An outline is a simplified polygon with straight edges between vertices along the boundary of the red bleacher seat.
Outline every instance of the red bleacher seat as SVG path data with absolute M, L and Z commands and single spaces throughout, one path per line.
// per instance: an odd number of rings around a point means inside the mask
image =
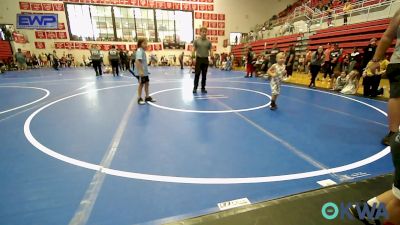
M 13 57 L 11 46 L 9 41 L 6 41 L 0 40 L 0 60 L 6 60 L 10 58 L 11 57 Z

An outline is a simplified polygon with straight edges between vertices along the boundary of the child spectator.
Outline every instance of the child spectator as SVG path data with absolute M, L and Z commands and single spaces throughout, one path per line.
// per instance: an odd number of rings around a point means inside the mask
M 341 74 L 336 80 L 334 88 L 334 91 L 341 91 L 344 87 L 345 86 L 347 81 L 347 77 L 346 72 L 342 71 L 344 72 L 341 72 Z
M 357 93 L 357 92 L 359 85 L 359 75 L 358 71 L 354 70 L 348 74 L 346 83 L 342 90 L 341 91 L 342 94 L 353 94 Z

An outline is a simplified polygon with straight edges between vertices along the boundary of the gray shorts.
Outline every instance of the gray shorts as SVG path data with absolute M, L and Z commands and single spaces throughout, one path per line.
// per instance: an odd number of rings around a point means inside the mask
M 280 76 L 275 76 L 277 77 L 272 77 L 270 81 L 271 91 L 272 91 L 272 95 L 279 95 L 280 93 L 280 88 L 282 80 L 282 77 Z

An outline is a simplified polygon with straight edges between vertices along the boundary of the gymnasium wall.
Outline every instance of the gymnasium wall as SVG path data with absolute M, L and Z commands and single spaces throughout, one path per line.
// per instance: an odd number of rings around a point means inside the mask
M 158 2 L 149 0 L 145 1 L 129 0 L 75 0 L 53 1 L 27 0 L 18 1 L 12 0 L 2 0 L 0 3 L 0 24 L 16 24 L 16 14 L 23 12 L 42 13 L 57 13 L 59 17 L 59 23 L 64 24 L 63 28 L 51 34 L 56 36 L 55 39 L 41 38 L 37 37 L 38 33 L 33 30 L 22 29 L 17 31 L 26 38 L 27 43 L 12 43 L 13 49 L 20 48 L 34 53 L 45 52 L 56 50 L 59 56 L 66 52 L 70 52 L 75 55 L 77 62 L 81 60 L 83 55 L 89 55 L 88 50 L 80 48 L 85 48 L 84 44 L 95 43 L 93 42 L 80 42 L 70 41 L 69 37 L 68 28 L 65 12 L 62 8 L 63 2 L 79 3 L 79 2 L 87 4 L 91 2 L 101 4 L 117 3 L 117 5 L 122 5 L 135 7 L 135 4 L 142 7 L 156 7 L 154 8 L 166 7 L 166 3 L 178 3 L 180 9 L 185 9 L 194 10 L 196 17 L 194 21 L 194 32 L 204 24 L 208 24 L 209 28 L 214 31 L 208 36 L 213 38 L 216 51 L 220 53 L 230 51 L 229 47 L 225 48 L 223 44 L 225 40 L 229 39 L 229 32 L 248 32 L 250 28 L 265 21 L 273 15 L 278 13 L 295 0 L 287 1 L 276 0 L 272 1 L 255 0 L 250 2 L 246 0 L 217 0 L 163 1 L 161 6 Z M 150 51 L 160 57 L 163 55 L 179 55 L 183 50 L 164 50 L 160 51 Z M 129 45 L 136 44 L 129 42 L 95 42 L 106 47 L 111 44 L 120 45 L 124 45 L 129 51 Z M 37 6 L 43 4 L 52 5 L 52 11 L 37 10 Z M 213 20 L 211 16 L 214 14 L 223 15 L 223 20 Z M 190 54 L 191 45 L 185 47 L 185 54 Z M 161 43 L 150 43 L 159 47 Z M 214 28 L 209 26 L 219 24 Z M 147 5 L 141 5 L 143 1 Z M 29 8 L 25 8 L 27 4 Z M 31 9 L 35 6 L 35 10 Z M 20 5 L 22 1 L 23 6 Z

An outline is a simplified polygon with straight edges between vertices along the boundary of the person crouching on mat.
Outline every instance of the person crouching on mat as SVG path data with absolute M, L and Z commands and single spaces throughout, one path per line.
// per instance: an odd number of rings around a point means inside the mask
M 135 76 L 138 80 L 139 83 L 138 88 L 138 99 L 137 101 L 139 105 L 144 105 L 146 101 L 147 102 L 155 102 L 155 100 L 150 96 L 149 95 L 149 74 L 147 61 L 147 57 L 145 51 L 147 48 L 147 39 L 145 38 L 139 38 L 137 45 L 138 45 L 138 48 L 136 52 L 136 56 L 134 72 Z M 143 102 L 142 96 L 142 92 L 144 86 L 145 92 L 145 99 Z
M 272 110 L 276 110 L 277 108 L 276 99 L 277 101 L 278 96 L 280 93 L 280 86 L 284 76 L 286 76 L 286 67 L 284 63 L 285 61 L 285 54 L 283 53 L 278 53 L 277 56 L 277 63 L 273 64 L 269 69 L 267 73 L 270 78 L 270 83 L 272 94 L 270 109 Z

